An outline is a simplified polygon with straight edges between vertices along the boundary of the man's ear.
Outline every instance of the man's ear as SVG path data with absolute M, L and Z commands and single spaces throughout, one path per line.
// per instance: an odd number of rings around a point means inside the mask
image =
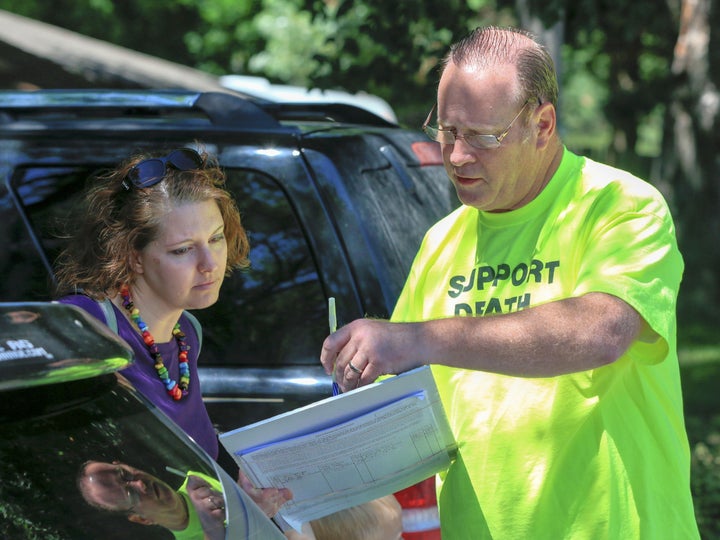
M 134 523 L 136 523 L 144 525 L 152 525 L 155 523 L 154 522 L 138 514 L 132 513 L 127 516 L 128 520 Z
M 547 146 L 554 135 L 556 130 L 556 111 L 554 105 L 549 102 L 545 102 L 537 107 L 534 113 L 537 119 L 536 128 L 537 126 L 537 144 L 538 148 L 543 148 Z

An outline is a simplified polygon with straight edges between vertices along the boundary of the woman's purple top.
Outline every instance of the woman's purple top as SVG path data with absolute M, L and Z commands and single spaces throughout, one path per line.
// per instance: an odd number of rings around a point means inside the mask
M 154 362 L 141 336 L 117 307 L 113 305 L 118 325 L 118 335 L 130 345 L 135 357 L 135 362 L 120 372 L 139 391 L 189 435 L 214 459 L 218 459 L 218 440 L 203 401 L 199 381 L 197 365 L 198 359 L 198 338 L 192 323 L 183 315 L 180 320 L 181 330 L 186 334 L 186 343 L 190 348 L 188 359 L 190 374 L 189 393 L 177 402 L 168 394 L 154 367 Z M 178 354 L 178 344 L 173 338 L 170 342 L 157 344 L 170 378 L 179 381 Z M 106 324 L 102 307 L 95 301 L 81 293 L 60 298 L 60 302 L 77 306 Z

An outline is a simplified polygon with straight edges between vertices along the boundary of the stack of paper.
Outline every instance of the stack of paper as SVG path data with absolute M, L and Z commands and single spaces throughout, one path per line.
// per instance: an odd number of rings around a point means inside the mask
M 221 435 L 221 442 L 235 458 L 241 468 L 258 487 L 286 487 L 292 490 L 295 498 L 283 506 L 276 520 L 283 527 L 286 523 L 299 530 L 301 523 L 401 490 L 447 468 L 454 457 L 457 447 L 442 407 L 430 368 L 424 367 L 274 417 Z

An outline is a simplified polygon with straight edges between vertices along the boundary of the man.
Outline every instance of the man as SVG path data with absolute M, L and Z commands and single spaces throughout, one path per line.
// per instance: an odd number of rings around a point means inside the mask
M 477 29 L 453 47 L 445 60 L 438 90 L 436 128 L 430 111 L 425 131 L 441 144 L 444 164 L 463 206 L 434 226 L 425 237 L 390 321 L 356 320 L 325 339 L 320 361 L 345 390 L 422 365 L 430 364 L 460 450 L 457 459 L 438 481 L 440 516 L 443 540 L 495 538 L 519 539 L 606 538 L 698 538 L 689 485 L 689 450 L 684 425 L 676 349 L 676 299 L 683 267 L 667 205 L 654 187 L 624 172 L 572 154 L 563 145 L 556 130 L 557 80 L 548 52 L 523 31 L 490 27 Z
M 144 471 L 120 462 L 89 461 L 82 465 L 77 481 L 78 487 L 84 499 L 91 505 L 104 510 L 125 514 L 130 522 L 146 525 L 156 525 L 169 529 L 177 540 L 205 539 L 209 540 L 225 538 L 225 503 L 219 481 L 201 473 L 190 472 L 186 475 L 182 486 L 176 491 L 162 480 Z

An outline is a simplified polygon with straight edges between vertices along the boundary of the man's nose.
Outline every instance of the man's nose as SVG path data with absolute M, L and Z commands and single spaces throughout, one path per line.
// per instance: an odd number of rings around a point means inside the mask
M 127 482 L 127 487 L 133 490 L 138 494 L 143 494 L 147 491 L 147 486 L 143 480 L 139 478 L 134 479 Z
M 476 160 L 475 153 L 476 149 L 467 143 L 467 141 L 461 136 L 456 136 L 455 140 L 449 152 L 449 161 L 454 167 L 458 167 Z

